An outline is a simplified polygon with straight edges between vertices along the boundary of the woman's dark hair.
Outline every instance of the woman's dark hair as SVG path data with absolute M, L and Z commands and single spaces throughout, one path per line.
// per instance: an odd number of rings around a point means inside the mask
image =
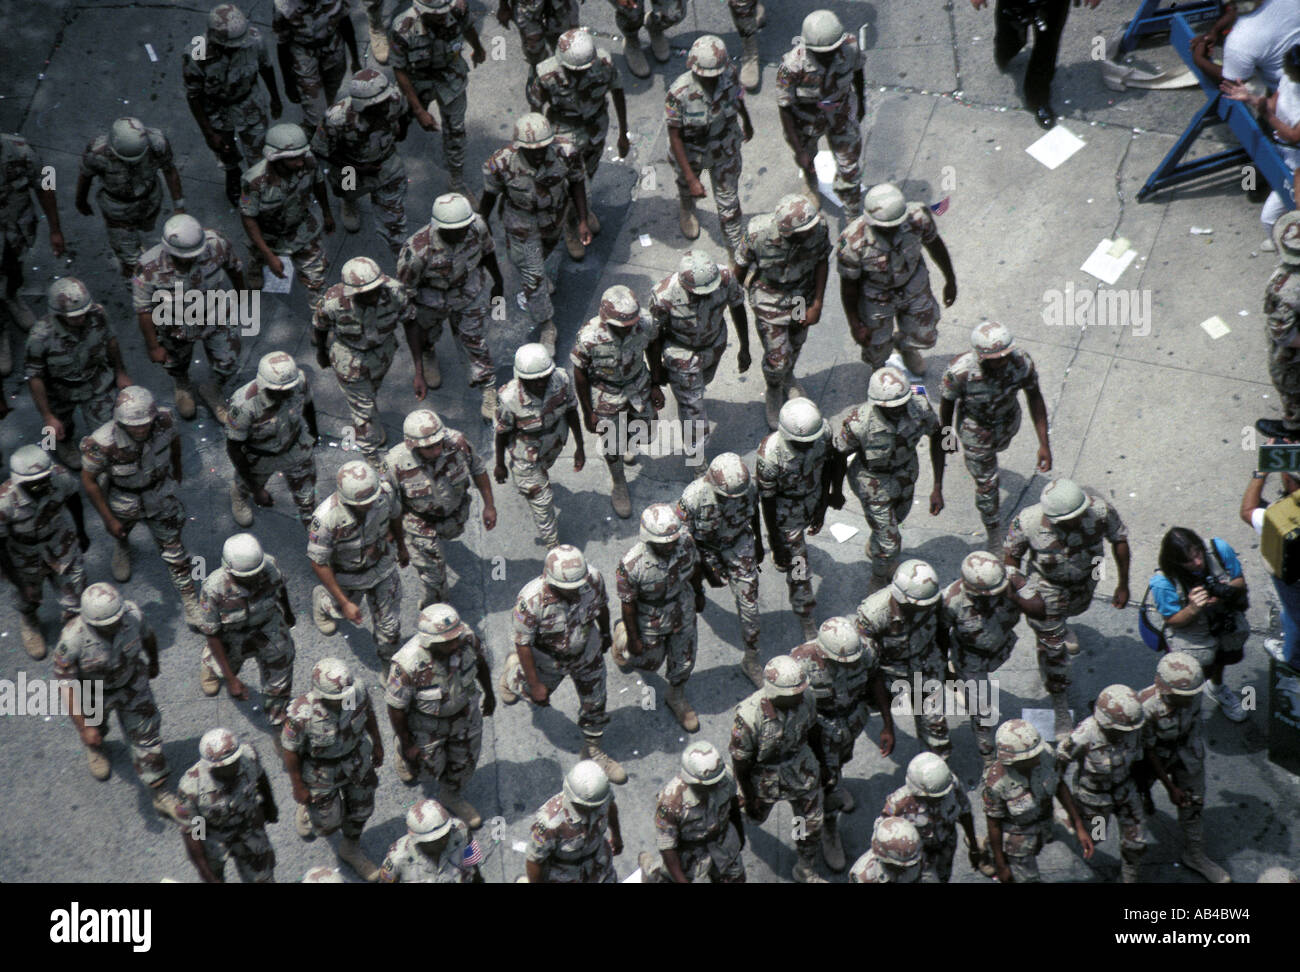
M 1158 561 L 1160 571 L 1171 580 L 1179 583 L 1188 591 L 1202 582 L 1204 576 L 1191 573 L 1187 566 L 1198 550 L 1208 564 L 1208 552 L 1202 539 L 1192 530 L 1181 527 L 1173 527 L 1167 531 L 1162 541 Z

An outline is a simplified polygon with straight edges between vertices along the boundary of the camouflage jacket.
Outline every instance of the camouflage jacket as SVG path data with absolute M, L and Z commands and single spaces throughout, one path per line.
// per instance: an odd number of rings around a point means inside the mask
M 262 34 L 256 27 L 249 25 L 243 46 L 230 49 L 208 44 L 205 58 L 196 61 L 187 49 L 182 55 L 182 77 L 187 99 L 200 104 L 215 130 L 228 132 L 264 119 L 258 83 L 259 72 L 270 69 L 270 61 Z
M 728 63 L 718 80 L 711 98 L 691 71 L 684 72 L 669 87 L 665 100 L 665 120 L 668 127 L 679 129 L 689 159 L 699 159 L 704 166 L 730 159 L 739 159 L 743 135 L 738 111 L 744 96 L 735 64 Z
M 225 433 L 228 441 L 240 443 L 251 457 L 281 455 L 295 448 L 310 452 L 314 441 L 304 418 L 304 409 L 311 400 L 310 383 L 304 376 L 285 399 L 273 398 L 260 389 L 257 378 L 238 388 L 230 398 Z
M 616 570 L 616 590 L 620 602 L 636 604 L 638 628 L 641 635 L 661 635 L 681 629 L 694 620 L 694 590 L 691 580 L 700 557 L 690 536 L 682 535 L 667 557 L 660 557 L 644 542 L 638 541 L 621 560 Z
M 665 343 L 675 344 L 696 350 L 717 348 L 720 352 L 727 344 L 727 335 L 724 311 L 727 307 L 743 306 L 744 295 L 729 267 L 719 267 L 722 277 L 720 285 L 711 293 L 702 295 L 691 294 L 683 285 L 677 272 L 672 273 L 655 286 L 647 309 Z
M 758 447 L 755 464 L 755 479 L 760 496 L 774 498 L 778 501 L 777 508 L 780 513 L 784 504 L 804 507 L 804 516 L 810 516 L 820 498 L 826 461 L 833 446 L 830 424 L 824 420 L 822 436 L 803 449 L 788 443 L 779 431 L 770 433 L 763 439 Z
M 587 581 L 572 601 L 558 596 L 546 585 L 543 577 L 531 579 L 520 591 L 512 615 L 513 642 L 515 646 L 527 646 L 532 652 L 540 652 L 557 660 L 567 662 L 590 661 L 599 648 L 594 646 L 590 636 L 593 625 L 597 624 L 601 611 L 608 608 L 607 588 L 601 574 L 589 564 Z
M 562 135 L 557 135 L 547 151 L 544 161 L 536 169 L 529 165 L 520 149 L 510 144 L 494 152 L 482 166 L 483 190 L 503 197 L 503 227 L 509 235 L 523 240 L 536 233 L 548 238 L 557 234 L 570 199 L 571 188 L 583 185 L 586 175 L 581 155 L 573 143 Z
M 45 384 L 48 397 L 52 408 L 64 403 L 79 403 L 89 401 L 107 393 L 113 386 L 115 378 L 109 344 L 113 337 L 103 306 L 95 302 L 81 320 L 84 326 L 76 330 L 68 327 L 58 315 L 48 314 L 40 318 L 27 336 L 25 358 L 27 379 L 40 378 Z
M 476 679 L 478 661 L 484 654 L 482 645 L 477 635 L 471 632 L 450 655 L 444 655 L 421 644 L 418 636 L 411 638 L 393 657 L 386 684 L 385 701 L 389 707 L 407 712 L 417 723 L 438 718 L 448 718 L 464 711 L 469 705 L 478 703 L 479 689 Z
M 30 246 L 35 240 L 37 220 L 33 194 L 41 188 L 42 168 L 38 157 L 27 141 L 21 135 L 0 133 L 0 235 L 7 244 L 20 247 Z
M 815 703 L 811 692 L 804 692 L 798 705 L 789 709 L 779 709 L 759 689 L 743 700 L 736 708 L 728 749 L 732 761 L 751 764 L 751 781 L 760 800 L 776 801 L 796 792 L 811 792 L 820 785 L 819 763 L 809 744 L 809 735 L 817 720 Z
M 873 645 L 882 668 L 898 670 L 917 670 L 940 654 L 936 638 L 939 619 L 938 604 L 920 608 L 909 619 L 904 618 L 888 587 L 868 595 L 857 607 L 856 620 L 860 634 Z
M 272 168 L 271 163 L 264 159 L 247 170 L 241 177 L 240 215 L 255 220 L 268 247 L 274 252 L 291 253 L 307 247 L 321 235 L 323 223 L 316 216 L 315 191 L 324 187 L 324 180 L 314 158 L 309 154 L 303 157 L 304 167 L 284 178 Z
M 570 429 L 565 418 L 569 410 L 578 408 L 577 398 L 568 375 L 562 368 L 556 368 L 549 377 L 544 394 L 538 398 L 529 394 L 519 379 L 511 379 L 499 392 L 496 416 L 495 433 L 509 437 L 509 458 L 515 463 L 538 463 L 549 468 L 567 441 Z
M 197 256 L 187 273 L 180 271 L 160 243 L 144 251 L 139 260 L 131 285 L 134 313 L 152 313 L 159 338 L 170 333 L 177 340 L 193 341 L 204 335 L 206 326 L 228 326 L 232 321 L 186 321 L 184 303 L 181 308 L 173 307 L 175 285 L 180 284 L 182 291 L 224 291 L 233 286 L 226 278 L 231 274 L 243 274 L 243 265 L 232 242 L 224 234 L 212 229 L 205 229 L 205 249 Z
M 594 61 L 585 71 L 567 72 L 554 55 L 540 62 L 526 89 L 528 102 L 533 111 L 546 114 L 560 135 L 581 130 L 583 135 L 603 133 L 608 124 L 608 97 L 612 90 L 622 91 L 622 80 L 610 54 L 604 48 L 597 48 Z
M 662 850 L 675 850 L 683 846 L 697 846 L 715 843 L 727 837 L 729 830 L 734 831 L 729 813 L 737 795 L 737 784 L 728 770 L 722 780 L 711 786 L 691 786 L 678 775 L 672 778 L 658 794 L 654 820 L 657 849 Z
M 918 795 L 908 783 L 894 791 L 887 797 L 879 818 L 899 817 L 912 823 L 920 834 L 926 853 L 931 854 L 956 845 L 958 822 L 962 816 L 970 816 L 972 811 L 970 800 L 961 783 L 957 781 L 952 789 L 943 797 L 936 799 L 928 799 Z
M 837 128 L 856 117 L 854 109 L 854 79 L 863 68 L 863 56 L 855 36 L 850 33 L 835 52 L 828 67 L 823 67 L 819 60 L 800 41 L 783 56 L 777 71 L 777 107 L 790 110 L 801 129 L 823 132 L 828 128 Z
M 1144 755 L 1143 730 L 1136 730 L 1117 734 L 1117 740 L 1111 743 L 1094 717 L 1090 715 L 1080 723 L 1060 745 L 1056 755 L 1058 769 L 1062 771 L 1073 761 L 1079 764 L 1078 787 L 1086 794 L 1110 794 L 1132 785 L 1132 766 Z
M 837 263 L 841 279 L 860 281 L 861 293 L 868 298 L 888 299 L 888 292 L 902 288 L 917 272 L 924 272 L 923 247 L 940 237 L 929 209 L 924 203 L 908 203 L 906 220 L 897 229 L 892 240 L 888 241 L 873 230 L 866 215 L 858 217 L 845 228 L 837 243 Z
M 115 421 L 109 421 L 81 440 L 82 467 L 93 476 L 103 474 L 107 477 L 110 502 L 116 492 L 141 493 L 149 491 L 174 492 L 176 484 L 172 477 L 171 445 L 178 435 L 174 413 L 169 409 L 160 407 L 149 437 L 142 442 L 135 440 Z
M 143 641 L 153 633 L 136 602 L 125 600 L 125 614 L 111 637 L 107 637 L 94 627 L 88 624 L 78 615 L 65 624 L 53 654 L 53 667 L 56 677 L 80 680 L 102 680 L 106 692 L 125 688 L 145 672 L 147 661 L 143 648 Z
M 436 521 L 454 518 L 463 505 L 468 504 L 474 479 L 486 473 L 485 464 L 462 433 L 453 429 L 446 429 L 439 456 L 430 462 L 423 461 L 404 441 L 390 449 L 385 458 L 385 471 L 394 484 L 403 514 L 403 527 L 408 535 L 437 537 Z
M 327 332 L 330 340 L 339 342 L 356 351 L 367 351 L 396 340 L 396 330 L 413 317 L 414 311 L 400 283 L 387 276 L 379 288 L 381 292 L 379 300 L 374 305 L 365 305 L 345 293 L 343 284 L 339 283 L 328 288 L 312 316 L 315 329 Z
M 550 798 L 538 811 L 531 826 L 526 859 L 542 866 L 544 880 L 556 883 L 579 883 L 595 880 L 612 868 L 612 850 L 608 842 L 609 834 L 610 802 L 588 815 L 577 812 L 560 793 Z
M 41 553 L 48 562 L 57 562 L 75 551 L 77 536 L 75 524 L 67 506 L 68 499 L 79 494 L 80 483 L 63 466 L 55 462 L 48 480 L 48 491 L 38 495 L 29 491 L 24 484 L 11 478 L 0 484 L 0 541 L 4 541 L 8 548 Z
M 409 834 L 405 834 L 392 844 L 381 866 L 378 883 L 469 883 L 473 876 L 473 868 L 464 866 L 465 854 L 470 840 L 467 826 L 457 818 L 452 818 L 450 831 L 446 836 L 446 843 L 441 852 L 435 857 L 422 851 L 418 842 Z
M 89 143 L 82 156 L 80 166 L 80 175 L 99 178 L 101 185 L 99 198 L 102 206 L 105 196 L 110 197 L 110 202 L 133 203 L 151 199 L 161 202 L 162 190 L 159 180 L 159 173 L 174 166 L 172 150 L 169 142 L 161 130 L 156 128 L 145 128 L 147 147 L 143 158 L 128 162 L 118 157 L 110 148 L 108 135 L 100 134 Z
M 900 478 L 915 482 L 919 469 L 917 447 L 923 437 L 934 435 L 940 431 L 939 419 L 924 397 L 914 394 L 905 404 L 891 411 L 902 414 L 892 421 L 886 416 L 886 410 L 869 402 L 854 407 L 843 421 L 834 441 L 835 448 L 844 455 L 852 457 L 855 468 L 866 475 Z
M 238 578 L 223 566 L 209 574 L 203 582 L 199 594 L 200 619 L 197 629 L 203 635 L 222 637 L 265 631 L 270 628 L 287 629 L 282 603 L 286 597 L 284 576 L 273 556 L 266 554 L 262 572 L 255 578 Z M 269 648 L 280 647 L 283 639 L 271 638 Z
M 332 707 L 313 690 L 295 698 L 289 705 L 281 733 L 281 744 L 284 751 L 297 753 L 302 761 L 302 777 L 309 787 L 323 781 L 329 770 L 325 767 L 312 767 L 316 763 L 335 763 L 359 756 L 368 757 L 370 746 L 366 731 L 367 716 L 373 712 L 371 700 L 363 684 L 358 680 L 354 684 L 349 695 Z
M 801 296 L 807 304 L 813 301 L 818 264 L 829 257 L 831 249 L 829 234 L 825 220 L 813 230 L 787 238 L 780 233 L 774 212 L 755 215 L 750 221 L 736 254 L 736 263 L 741 270 L 752 301 L 755 290 L 774 295 L 788 304 Z
M 751 479 L 744 494 L 736 497 L 720 496 L 702 476 L 688 484 L 676 504 L 678 514 L 684 521 L 701 555 L 715 559 L 735 547 L 746 544 L 745 551 L 751 553 L 755 538 L 753 532 L 753 518 L 757 510 L 757 489 Z
M 339 493 L 333 493 L 315 510 L 309 531 L 307 555 L 310 560 L 320 565 L 332 567 L 341 586 L 360 589 L 371 587 L 397 569 L 394 547 L 388 536 L 391 521 L 400 517 L 400 508 L 392 485 L 381 478 L 381 497 L 364 509 L 363 518 L 359 521 L 343 502 Z
M 1051 835 L 1053 823 L 1053 799 L 1059 784 L 1059 775 L 1050 753 L 1042 753 L 1028 777 L 999 760 L 984 771 L 982 797 L 985 816 L 1001 821 L 1004 837 L 1004 851 L 1011 856 L 1032 856 Z
M 1267 283 L 1265 291 L 1264 306 L 1269 342 L 1269 361 L 1278 365 L 1289 366 L 1300 362 L 1300 348 L 1288 346 L 1300 335 L 1300 273 L 1294 265 L 1282 263 L 1274 270 Z
M 857 661 L 843 662 L 831 659 L 815 638 L 798 646 L 789 654 L 801 665 L 809 682 L 809 689 L 815 700 L 818 719 L 825 734 L 828 730 L 832 737 L 825 742 L 842 744 L 853 741 L 869 721 L 870 684 L 879 667 L 873 647 L 867 646 Z
M 1137 695 L 1147 716 L 1142 731 L 1144 748 L 1154 750 L 1166 764 L 1178 755 L 1186 762 L 1195 764 L 1204 759 L 1205 751 L 1202 716 L 1202 695 L 1193 696 L 1189 705 L 1178 707 L 1172 705 L 1156 685 L 1151 685 Z M 1189 769 L 1197 768 L 1193 764 Z
M 241 748 L 237 771 L 233 779 L 216 777 L 202 759 L 189 768 L 181 778 L 177 791 L 181 815 L 192 821 L 201 817 L 209 839 L 229 840 L 266 826 L 258 782 L 263 772 L 258 756 L 251 746 L 244 744 Z
M 941 393 L 943 400 L 956 403 L 959 436 L 964 444 L 976 442 L 974 435 L 982 430 L 990 430 L 1001 435 L 1012 436 L 1020 425 L 1021 413 L 1018 392 L 1037 390 L 1038 380 L 1035 365 L 1027 352 L 1013 346 L 1007 358 L 1007 363 L 999 372 L 987 371 L 981 367 L 981 360 L 973 350 L 955 358 L 942 376 Z
M 579 331 L 570 354 L 572 369 L 585 371 L 591 388 L 593 410 L 600 414 L 611 414 L 628 405 L 638 410 L 647 409 L 651 380 L 645 349 L 658 337 L 659 329 L 647 313 L 643 312 L 637 322 L 627 330 L 622 338 L 616 338 L 612 330 L 598 317 L 591 318 Z
M 462 241 L 454 245 L 445 241 L 434 226 L 427 224 L 405 242 L 397 259 L 396 279 L 405 287 L 410 302 L 421 306 L 439 308 L 446 300 L 470 301 L 479 296 L 490 283 L 488 272 L 482 261 L 496 250 L 491 233 L 483 218 L 475 213 Z
M 921 864 L 903 868 L 888 866 L 878 858 L 873 850 L 869 850 L 852 865 L 849 874 L 850 883 L 918 883 L 921 873 Z
M 1010 657 L 1016 642 L 1015 629 L 1023 613 L 1005 592 L 993 598 L 973 598 L 965 590 L 959 578 L 944 590 L 941 600 L 941 622 L 949 633 L 951 657 L 955 671 L 960 675 L 978 675 L 996 670 Z M 1007 570 L 1010 583 L 1022 597 L 1031 598 L 1036 593 L 1033 584 L 1026 590 L 1027 578 L 1016 568 L 1010 566 Z
M 346 0 L 274 0 L 272 26 L 278 43 L 290 44 L 315 50 L 323 57 L 326 52 L 342 45 L 341 22 L 349 13 Z
M 414 6 L 408 8 L 394 18 L 388 32 L 390 48 L 389 67 L 394 70 L 401 70 L 416 82 L 441 78 L 449 75 L 461 78 L 468 77 L 469 68 L 461 52 L 464 46 L 464 32 L 470 21 L 466 0 L 453 0 L 449 10 L 443 14 L 444 19 L 437 27 L 428 27 Z
M 1027 568 L 1032 576 L 1036 575 L 1052 585 L 1063 587 L 1083 584 L 1096 585 L 1095 573 L 1104 553 L 1104 541 L 1116 543 L 1127 539 L 1127 530 L 1115 509 L 1093 490 L 1084 489 L 1090 501 L 1088 508 L 1079 516 L 1062 523 L 1051 523 L 1043 514 L 1041 504 L 1035 504 L 1022 510 L 1013 520 L 1007 532 L 1004 551 L 1020 562 L 1026 555 L 1029 559 Z
M 404 128 L 404 122 L 411 110 L 408 101 L 391 85 L 382 116 L 376 117 L 353 108 L 350 97 L 345 97 L 328 108 L 311 142 L 311 151 L 321 160 L 328 163 L 331 182 L 337 187 L 343 177 L 342 168 L 348 166 L 356 167 L 358 188 L 364 183 L 382 185 L 404 176 L 405 168 L 398 147 Z

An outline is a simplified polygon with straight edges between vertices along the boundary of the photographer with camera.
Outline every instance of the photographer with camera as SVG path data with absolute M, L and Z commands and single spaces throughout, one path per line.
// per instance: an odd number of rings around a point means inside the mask
M 1248 718 L 1236 693 L 1223 683 L 1224 666 L 1242 661 L 1244 643 L 1249 633 L 1244 613 L 1248 605 L 1246 585 L 1238 559 L 1231 545 L 1216 537 L 1207 545 L 1193 530 L 1174 526 L 1163 536 L 1159 557 L 1159 569 L 1149 582 L 1148 599 L 1142 604 L 1149 623 L 1163 638 L 1170 651 L 1186 652 L 1199 662 L 1206 675 L 1206 695 L 1220 706 L 1226 718 L 1237 723 Z

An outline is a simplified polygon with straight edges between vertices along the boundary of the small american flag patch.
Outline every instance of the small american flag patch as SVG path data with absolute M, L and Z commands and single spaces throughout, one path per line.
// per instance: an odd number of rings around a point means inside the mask
M 463 862 L 465 867 L 471 867 L 476 866 L 483 861 L 484 855 L 480 845 L 477 841 L 472 839 L 469 844 L 465 849 Z
M 949 196 L 936 203 L 930 205 L 930 208 L 935 215 L 943 215 L 948 209 L 950 202 L 950 196 Z

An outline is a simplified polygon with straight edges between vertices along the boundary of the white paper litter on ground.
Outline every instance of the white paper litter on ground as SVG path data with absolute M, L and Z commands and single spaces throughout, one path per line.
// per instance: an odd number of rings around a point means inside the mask
M 844 543 L 860 532 L 858 528 L 842 523 L 831 523 L 829 526 L 829 531 L 836 541 L 840 543 Z
M 150 43 L 145 43 L 145 48 L 148 56 L 151 62 L 158 62 L 159 59 L 154 49 Z
M 1213 228 L 1205 227 L 1192 226 L 1190 229 L 1190 235 L 1209 235 L 1213 234 Z
M 1058 124 L 1027 148 L 1026 152 L 1049 169 L 1055 169 L 1077 152 L 1086 144 L 1062 125 Z
M 1025 708 L 1021 714 L 1021 718 L 1030 723 L 1039 733 L 1044 740 L 1052 743 L 1055 739 L 1055 715 L 1053 709 Z M 1073 723 L 1073 713 L 1071 709 L 1071 720 Z
M 644 883 L 642 870 L 639 866 L 635 871 L 622 881 L 621 883 Z
M 512 849 L 517 852 L 522 853 L 527 853 L 527 844 L 523 841 L 514 841 L 512 844 Z
M 1230 329 L 1218 314 L 1200 323 L 1200 327 L 1208 334 L 1211 339 L 1216 340 L 1230 333 Z
M 834 190 L 834 182 L 836 175 L 836 165 L 833 154 L 828 150 L 821 150 L 814 156 L 814 167 L 817 177 L 820 194 L 828 201 L 838 206 L 839 202 Z
M 1115 240 L 1103 239 L 1083 264 L 1081 270 L 1101 280 L 1107 284 L 1114 284 L 1127 267 L 1136 259 L 1137 251 L 1130 248 L 1126 250 L 1119 256 L 1113 256 L 1110 251 L 1115 246 Z
M 285 255 L 279 255 L 283 265 L 283 277 L 276 277 L 271 271 L 269 267 L 263 266 L 263 292 L 275 294 L 290 294 L 293 281 L 294 273 L 291 257 Z
M 639 239 L 640 245 L 644 247 L 650 247 L 653 242 L 651 236 L 648 234 L 640 234 Z

